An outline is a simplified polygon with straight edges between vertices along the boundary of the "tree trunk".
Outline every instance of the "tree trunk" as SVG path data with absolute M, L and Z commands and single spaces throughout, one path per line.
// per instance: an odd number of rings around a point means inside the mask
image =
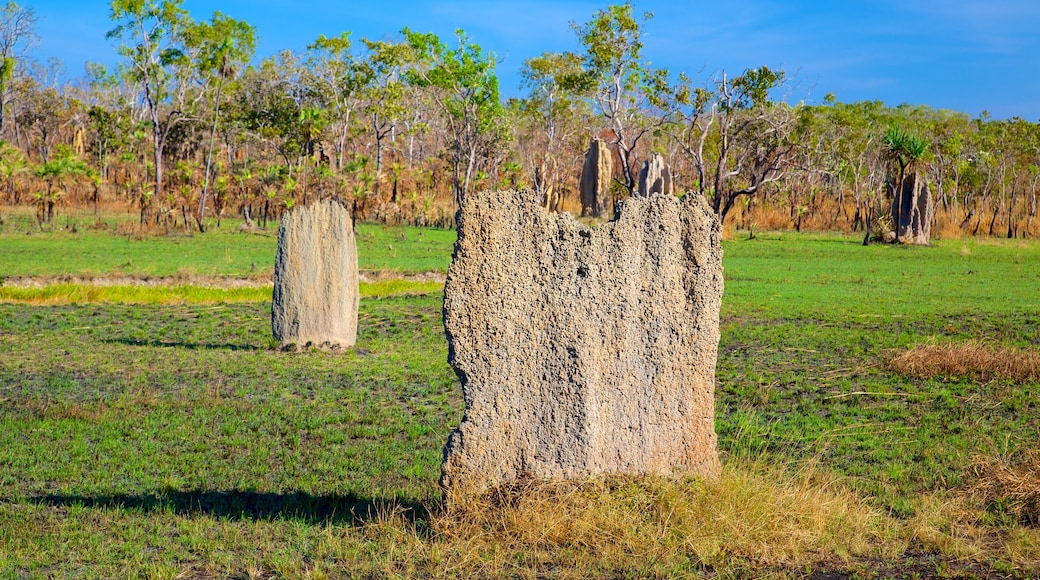
M 892 214 L 897 243 L 909 243 L 919 245 L 930 245 L 930 230 L 934 215 L 934 206 L 929 186 L 922 176 L 915 172 L 911 172 L 900 179 L 899 186 L 890 183 L 890 187 L 893 191 Z

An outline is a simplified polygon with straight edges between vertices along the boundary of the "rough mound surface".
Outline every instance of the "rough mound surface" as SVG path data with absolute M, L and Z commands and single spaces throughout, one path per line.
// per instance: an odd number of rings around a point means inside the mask
M 529 192 L 499 191 L 470 195 L 460 213 L 458 238 L 445 288 L 444 321 L 449 343 L 449 362 L 461 380 L 466 414 L 445 447 L 441 484 L 447 488 L 480 489 L 517 478 L 572 478 L 604 473 L 717 475 L 719 467 L 714 426 L 714 379 L 719 337 L 719 311 L 723 286 L 719 224 L 701 196 L 690 195 L 683 199 L 661 195 L 624 201 L 615 220 L 590 230 L 567 214 L 551 215 L 542 210 Z
M 321 348 L 339 349 L 353 346 L 356 342 L 359 299 L 357 251 L 350 214 L 340 201 L 329 199 L 293 210 L 283 217 L 279 230 L 275 264 L 272 309 L 272 326 L 274 337 L 284 346 L 302 347 L 310 344 Z

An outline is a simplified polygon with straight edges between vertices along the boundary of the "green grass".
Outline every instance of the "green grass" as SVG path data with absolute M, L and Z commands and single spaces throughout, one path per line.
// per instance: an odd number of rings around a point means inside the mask
M 753 240 L 737 239 L 724 243 L 725 283 L 723 314 L 759 313 L 767 316 L 824 319 L 852 323 L 872 318 L 894 320 L 932 315 L 967 316 L 980 312 L 999 313 L 1038 312 L 1040 289 L 1037 282 L 1040 259 L 1040 242 L 993 239 L 938 240 L 930 247 L 874 245 L 863 247 L 857 237 L 785 233 L 760 235 Z
M 440 448 L 462 416 L 461 392 L 447 362 L 438 283 L 385 280 L 362 288 L 358 345 L 343 355 L 279 352 L 270 336 L 269 288 L 237 289 L 67 286 L 20 290 L 0 286 L 0 344 L 0 577 L 89 577 L 435 575 L 508 572 L 512 575 L 578 575 L 596 554 L 583 536 L 546 544 L 536 538 L 479 550 L 437 527 Z M 897 349 L 924 342 L 978 340 L 1023 348 L 1040 346 L 1040 246 L 1037 242 L 949 240 L 930 248 L 863 247 L 842 237 L 781 234 L 725 242 L 726 289 L 718 371 L 716 426 L 726 466 L 771 464 L 826 474 L 827 485 L 847 488 L 897 525 L 916 526 L 959 496 L 974 454 L 1011 456 L 1040 445 L 1040 384 L 907 378 L 889 371 L 884 362 Z M 941 520 L 932 536 L 914 528 L 905 547 L 868 557 L 825 552 L 796 561 L 814 570 L 853 569 L 868 577 L 888 569 L 949 576 L 979 567 L 1025 578 L 1040 571 L 1040 534 L 979 509 L 975 521 Z M 754 555 L 722 542 L 719 553 L 699 553 L 668 533 L 668 510 L 645 523 L 675 554 L 646 546 L 591 564 L 605 575 L 709 574 L 752 577 L 766 573 L 797 575 L 804 568 L 764 568 Z M 415 273 L 450 254 L 451 240 L 444 232 L 363 226 L 358 237 L 376 268 Z M 159 261 L 162 247 L 267 238 L 234 232 L 179 240 L 152 238 L 131 242 Z M 969 525 L 982 525 L 983 545 L 999 546 L 981 555 L 946 546 Z M 88 272 L 93 250 L 112 242 L 111 234 L 95 233 L 69 262 L 74 272 Z M 639 492 L 622 485 L 641 512 L 657 513 L 671 492 L 658 490 L 644 507 Z M 0 237 L 0 260 L 24 269 L 31 260 L 7 256 L 9 237 Z M 162 267 L 175 273 L 191 264 L 166 257 Z M 219 243 L 206 252 L 220 262 Z M 747 497 L 732 497 L 738 514 Z
M 116 224 L 125 222 L 125 216 L 107 218 L 112 225 L 109 229 L 91 229 L 86 226 L 94 221 L 82 216 L 75 232 L 62 228 L 64 221 L 57 218 L 54 230 L 43 231 L 30 225 L 27 219 L 7 218 L 7 225 L 0 228 L 0 277 L 112 276 L 143 277 L 174 277 L 211 276 L 245 278 L 268 276 L 272 273 L 277 242 L 277 223 L 271 223 L 267 230 L 240 233 L 237 220 L 225 220 L 220 228 L 213 227 L 204 234 L 176 232 L 165 235 L 118 235 Z M 357 224 L 359 268 L 364 271 L 391 271 L 400 273 L 447 272 L 456 233 L 451 230 Z

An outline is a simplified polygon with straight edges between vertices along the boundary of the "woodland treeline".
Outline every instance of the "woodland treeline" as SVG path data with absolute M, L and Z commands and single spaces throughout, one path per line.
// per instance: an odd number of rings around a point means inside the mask
M 38 224 L 47 225 L 65 207 L 92 207 L 96 213 L 133 209 L 141 228 L 202 230 L 231 215 L 262 228 L 292 206 L 335 194 L 353 205 L 357 219 L 451 227 L 455 208 L 470 190 L 489 188 L 530 188 L 550 210 L 580 212 L 577 182 L 592 137 L 605 139 L 614 157 L 613 199 L 635 194 L 640 166 L 655 152 L 664 156 L 678 190 L 706 196 L 725 224 L 748 229 L 868 230 L 883 227 L 891 202 L 889 182 L 902 170 L 912 171 L 927 182 L 935 201 L 933 232 L 1036 238 L 1037 189 L 1040 184 L 1040 125 L 1020 119 L 999 120 L 913 105 L 888 106 L 878 101 L 842 103 L 829 94 L 820 105 L 793 104 L 786 72 L 765 66 L 734 73 L 719 70 L 700 79 L 652 67 L 642 54 L 641 35 L 652 20 L 628 3 L 597 10 L 586 23 L 573 23 L 576 51 L 535 55 L 523 63 L 523 97 L 502 99 L 496 75 L 496 55 L 472 42 L 461 29 L 451 40 L 405 28 L 392 40 L 319 35 L 303 52 L 286 51 L 257 61 L 254 27 L 220 12 L 196 21 L 177 0 L 111 0 L 111 39 L 123 58 L 114 70 L 88 63 L 84 79 L 64 81 L 58 65 L 33 62 L 23 56 L 36 40 L 34 10 L 9 1 L 0 14 L 0 204 L 35 207 Z M 909 136 L 922 146 L 909 159 L 892 149 L 891 134 Z

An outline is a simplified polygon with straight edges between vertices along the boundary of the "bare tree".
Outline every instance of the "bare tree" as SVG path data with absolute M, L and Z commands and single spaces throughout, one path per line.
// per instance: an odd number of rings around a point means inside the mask
M 763 66 L 729 79 L 724 70 L 709 88 L 690 86 L 688 78 L 682 77 L 680 85 L 672 90 L 673 106 L 677 122 L 670 125 L 669 132 L 694 165 L 697 179 L 696 189 L 703 195 L 711 195 L 712 206 L 722 222 L 741 196 L 753 196 L 769 184 L 781 180 L 794 157 L 797 145 L 792 138 L 798 121 L 796 110 L 783 103 L 775 103 L 770 100 L 769 92 L 784 83 L 784 71 L 775 71 Z

